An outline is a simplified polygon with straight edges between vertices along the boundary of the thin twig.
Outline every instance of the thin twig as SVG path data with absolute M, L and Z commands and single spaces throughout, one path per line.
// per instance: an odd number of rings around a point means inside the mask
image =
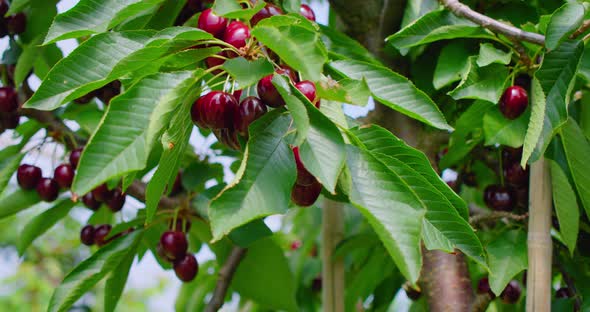
M 571 39 L 575 39 L 579 36 L 586 32 L 589 28 L 590 30 L 590 20 L 585 20 L 579 28 L 571 34 L 569 38 Z
M 522 221 L 528 217 L 528 213 L 522 214 L 524 215 L 519 215 L 504 211 L 495 211 L 490 213 L 478 215 L 473 216 L 469 218 L 469 223 L 474 225 L 491 221 L 496 221 L 494 220 L 505 218 L 517 221 Z
M 455 15 L 466 18 L 479 25 L 496 33 L 502 34 L 508 37 L 523 41 L 531 42 L 532 43 L 543 46 L 545 42 L 545 38 L 543 35 L 524 31 L 520 29 L 501 22 L 479 13 L 466 6 L 457 0 L 440 0 L 441 4 L 442 4 Z
M 232 250 L 228 258 L 223 266 L 219 272 L 219 277 L 212 297 L 207 307 L 206 306 L 205 312 L 214 312 L 219 310 L 223 305 L 225 301 L 225 297 L 236 269 L 246 253 L 247 249 L 235 246 Z

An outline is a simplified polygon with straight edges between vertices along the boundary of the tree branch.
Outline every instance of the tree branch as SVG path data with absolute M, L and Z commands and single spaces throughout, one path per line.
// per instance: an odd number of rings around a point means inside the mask
M 575 39 L 579 36 L 585 32 L 589 29 L 590 29 L 590 20 L 585 20 L 579 28 L 571 34 L 569 38 L 571 39 Z
M 232 250 L 228 258 L 223 266 L 219 272 L 219 277 L 212 297 L 208 305 L 205 310 L 205 312 L 214 312 L 219 310 L 223 306 L 225 299 L 226 294 L 238 265 L 246 254 L 247 249 L 235 246 Z
M 522 221 L 528 217 L 528 213 L 521 215 L 514 214 L 509 212 L 501 211 L 494 211 L 494 212 L 482 214 L 473 216 L 469 218 L 469 223 L 473 225 L 490 221 L 496 221 L 494 220 L 505 218 L 517 221 Z
M 524 31 L 520 29 L 506 24 L 486 16 L 475 11 L 457 0 L 439 0 L 443 5 L 455 15 L 466 18 L 479 25 L 496 33 L 502 34 L 508 37 L 522 41 L 526 41 L 543 46 L 545 43 L 545 38 L 543 35 Z

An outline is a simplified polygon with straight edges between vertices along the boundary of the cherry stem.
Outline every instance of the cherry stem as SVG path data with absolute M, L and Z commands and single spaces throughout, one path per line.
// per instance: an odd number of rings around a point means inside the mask
M 239 54 L 239 50 L 237 49 L 232 45 L 223 41 L 217 39 L 215 40 L 208 40 L 200 41 L 201 44 L 213 44 L 220 45 L 224 46 L 237 53 L 238 54 Z

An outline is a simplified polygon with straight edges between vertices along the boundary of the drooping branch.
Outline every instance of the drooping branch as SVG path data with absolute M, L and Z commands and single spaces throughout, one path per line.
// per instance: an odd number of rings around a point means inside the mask
M 232 250 L 228 258 L 223 266 L 219 272 L 219 277 L 212 297 L 208 305 L 205 310 L 205 312 L 214 312 L 219 310 L 222 306 L 225 300 L 226 293 L 229 287 L 234 274 L 239 264 L 244 257 L 246 253 L 247 249 L 235 246 Z
M 501 22 L 479 13 L 473 10 L 466 5 L 463 4 L 457 0 L 440 0 L 441 4 L 442 4 L 455 15 L 466 18 L 479 25 L 496 33 L 502 34 L 506 36 L 517 40 L 530 42 L 542 46 L 545 44 L 545 37 L 540 34 L 524 31 L 518 28 Z
M 571 39 L 575 39 L 584 33 L 589 29 L 590 29 L 590 20 L 585 20 L 579 28 L 571 34 L 569 38 Z

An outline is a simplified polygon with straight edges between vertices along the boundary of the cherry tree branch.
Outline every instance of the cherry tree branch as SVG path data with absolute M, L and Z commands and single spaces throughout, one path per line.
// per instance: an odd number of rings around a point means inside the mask
M 590 20 L 585 20 L 579 28 L 571 34 L 569 38 L 571 39 L 575 39 L 584 33 L 589 29 L 590 29 Z
M 225 301 L 225 297 L 236 269 L 246 253 L 247 249 L 241 247 L 235 246 L 232 250 L 228 258 L 223 266 L 219 272 L 219 277 L 212 297 L 208 305 L 205 310 L 205 312 L 214 312 L 219 310 L 223 305 Z
M 457 0 L 440 0 L 441 4 L 455 15 L 466 18 L 479 25 L 496 33 L 502 34 L 508 37 L 521 41 L 526 41 L 543 46 L 545 43 L 545 37 L 540 34 L 524 31 L 520 29 L 501 22 L 479 13 L 466 6 Z
M 501 211 L 494 211 L 494 212 L 483 214 L 473 216 L 469 218 L 469 223 L 473 225 L 480 223 L 484 223 L 490 221 L 496 221 L 494 220 L 505 218 L 517 221 L 521 221 L 526 219 L 528 217 L 528 213 L 521 215 L 514 214 L 509 212 Z

